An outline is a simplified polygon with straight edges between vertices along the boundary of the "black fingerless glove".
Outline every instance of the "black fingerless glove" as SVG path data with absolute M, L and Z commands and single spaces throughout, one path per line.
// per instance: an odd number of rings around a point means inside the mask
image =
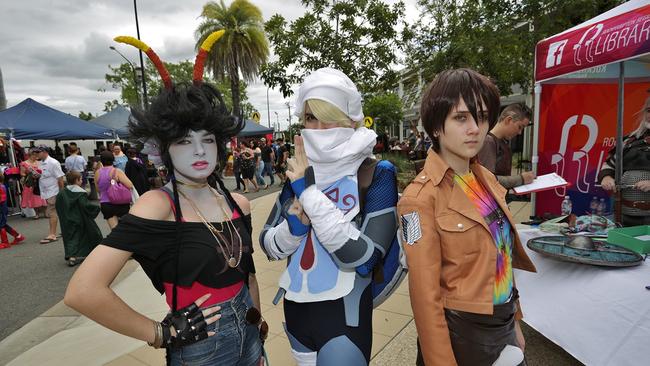
M 163 334 L 163 346 L 177 349 L 204 339 L 208 337 L 207 326 L 202 312 L 196 304 L 193 303 L 188 306 L 168 314 L 161 323 Z M 171 329 L 173 325 L 177 335 L 172 336 Z

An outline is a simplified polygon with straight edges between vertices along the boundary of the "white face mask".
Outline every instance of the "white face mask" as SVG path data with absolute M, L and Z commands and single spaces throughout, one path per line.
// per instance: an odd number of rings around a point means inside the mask
M 218 151 L 215 135 L 205 130 L 194 131 L 190 130 L 187 136 L 176 141 L 170 145 L 169 152 L 177 177 L 184 180 L 204 181 L 215 169 L 217 165 Z
M 365 158 L 369 157 L 376 142 L 376 132 L 362 127 L 357 129 L 347 128 L 315 129 L 305 129 L 301 132 L 309 164 L 313 167 L 317 186 L 321 190 L 345 176 L 354 175 Z

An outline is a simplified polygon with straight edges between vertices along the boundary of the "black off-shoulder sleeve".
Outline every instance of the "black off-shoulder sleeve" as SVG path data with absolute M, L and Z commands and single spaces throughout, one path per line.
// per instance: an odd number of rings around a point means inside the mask
M 170 240 L 174 240 L 177 227 L 175 222 L 145 219 L 131 214 L 127 214 L 121 218 L 120 222 L 102 242 L 103 245 L 131 252 L 135 255 L 154 260 L 160 256 L 164 250 L 165 246 L 160 243 Z

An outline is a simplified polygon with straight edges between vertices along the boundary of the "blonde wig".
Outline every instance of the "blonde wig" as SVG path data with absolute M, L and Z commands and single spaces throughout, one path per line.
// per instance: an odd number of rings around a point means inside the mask
M 352 121 L 345 113 L 331 103 L 318 99 L 310 99 L 305 102 L 310 108 L 312 113 L 319 121 L 332 123 L 335 122 L 339 127 L 356 128 L 356 122 Z M 304 113 L 303 111 L 302 119 L 303 125 L 305 118 Z

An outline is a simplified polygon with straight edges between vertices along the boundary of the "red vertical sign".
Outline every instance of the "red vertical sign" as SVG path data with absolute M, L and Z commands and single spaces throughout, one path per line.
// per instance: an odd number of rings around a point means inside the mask
M 536 204 L 536 215 L 547 212 L 558 214 L 563 196 L 569 195 L 573 201 L 574 213 L 583 215 L 588 209 L 589 203 L 593 196 L 606 197 L 605 192 L 601 188 L 595 187 L 597 174 L 611 149 L 615 147 L 617 114 L 617 100 L 618 86 L 614 83 L 600 83 L 598 84 L 544 84 L 542 89 L 538 146 L 539 152 L 538 175 L 555 172 L 564 177 L 571 185 L 567 188 L 560 188 L 538 193 Z M 648 83 L 627 83 L 625 87 L 624 133 L 628 133 L 638 126 L 638 114 L 647 96 Z

